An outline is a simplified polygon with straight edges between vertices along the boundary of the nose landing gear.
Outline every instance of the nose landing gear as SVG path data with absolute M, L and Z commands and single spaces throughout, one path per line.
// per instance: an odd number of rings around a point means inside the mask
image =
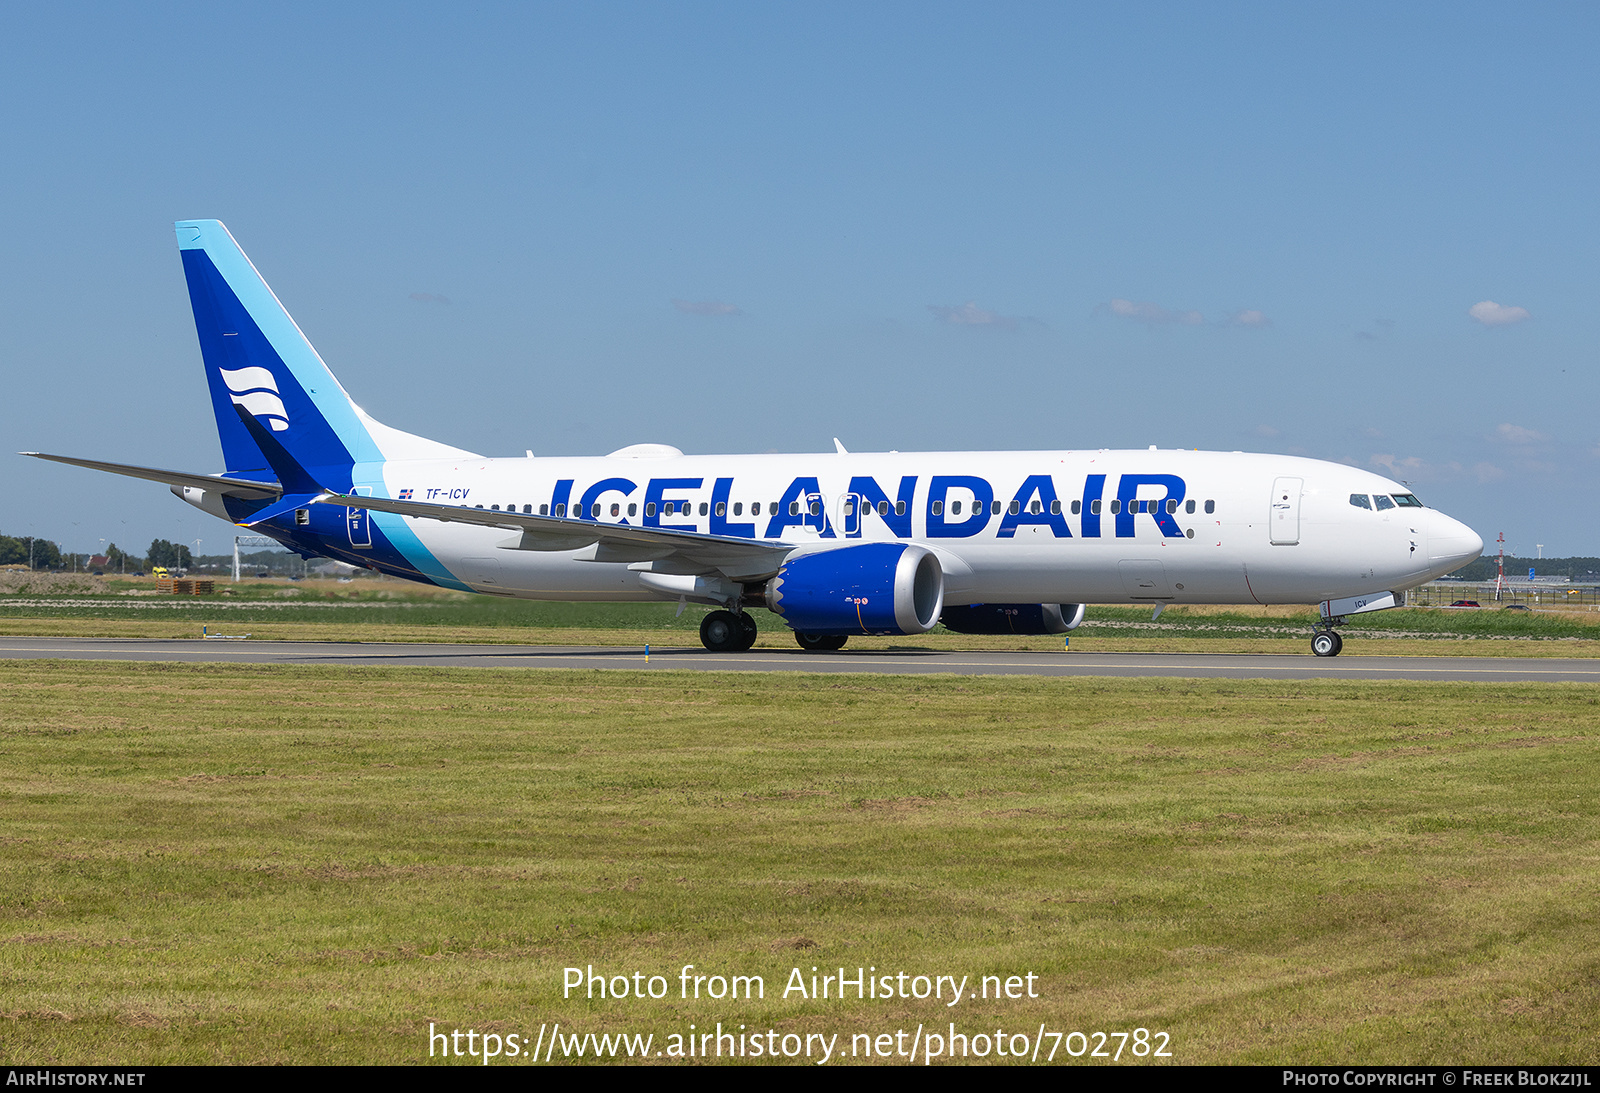
M 1339 655 L 1342 650 L 1342 637 L 1331 627 L 1344 620 L 1342 618 L 1335 620 L 1330 620 L 1325 628 L 1319 628 L 1314 631 L 1311 643 L 1313 655 L 1320 657 L 1333 657 Z

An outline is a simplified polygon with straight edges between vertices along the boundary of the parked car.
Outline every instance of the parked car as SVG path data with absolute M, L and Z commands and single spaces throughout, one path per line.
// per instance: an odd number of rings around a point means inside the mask
M 1450 604 L 1451 607 L 1462 608 L 1478 608 L 1482 605 L 1477 601 L 1471 600 L 1457 600 Z
M 1512 611 L 1531 612 L 1531 608 L 1529 606 L 1521 604 L 1512 604 L 1504 607 L 1503 610 Z

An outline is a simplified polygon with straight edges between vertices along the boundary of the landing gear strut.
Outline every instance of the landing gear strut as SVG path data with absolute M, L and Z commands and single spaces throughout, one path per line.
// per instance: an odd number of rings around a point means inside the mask
M 1342 650 L 1342 638 L 1332 627 L 1343 622 L 1343 618 L 1329 619 L 1314 631 L 1311 643 L 1314 655 L 1320 657 L 1333 657 L 1339 655 Z
M 717 610 L 706 615 L 700 625 L 700 637 L 705 649 L 714 652 L 727 652 L 746 651 L 753 646 L 758 635 L 758 629 L 753 619 L 746 613 L 735 613 L 725 610 Z

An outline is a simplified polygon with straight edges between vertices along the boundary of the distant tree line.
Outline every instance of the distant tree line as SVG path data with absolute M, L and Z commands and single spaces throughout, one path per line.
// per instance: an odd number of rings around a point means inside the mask
M 1590 557 L 1549 558 L 1537 559 L 1508 556 L 1504 560 L 1505 571 L 1508 576 L 1525 577 L 1530 567 L 1539 576 L 1569 577 L 1575 580 L 1600 581 L 1600 558 Z M 1471 581 L 1491 581 L 1495 579 L 1497 568 L 1495 555 L 1485 555 L 1448 576 Z
M 54 542 L 29 536 L 19 537 L 0 535 L 0 565 L 27 565 L 37 569 L 48 569 L 61 568 L 62 556 L 59 546 Z
M 170 569 L 187 569 L 194 563 L 188 546 L 180 544 L 174 544 L 163 539 L 157 539 L 152 542 L 147 556 L 148 566 L 153 567 L 164 567 Z
M 28 536 L 9 536 L 0 534 L 0 565 L 23 565 L 38 570 L 88 569 L 92 554 L 63 554 L 57 542 Z M 128 553 L 112 542 L 106 549 L 104 571 L 108 573 L 132 573 L 144 571 L 154 566 L 163 566 L 170 569 L 188 569 L 194 565 L 190 549 L 186 545 L 172 543 L 162 538 L 152 542 L 146 555 L 139 556 Z

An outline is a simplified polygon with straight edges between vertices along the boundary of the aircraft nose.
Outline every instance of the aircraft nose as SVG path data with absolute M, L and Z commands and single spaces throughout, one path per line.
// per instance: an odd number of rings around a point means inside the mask
M 1444 572 L 1448 572 L 1478 558 L 1482 554 L 1483 540 L 1479 535 L 1463 523 L 1436 511 L 1430 511 L 1430 521 L 1428 544 L 1431 568 Z

